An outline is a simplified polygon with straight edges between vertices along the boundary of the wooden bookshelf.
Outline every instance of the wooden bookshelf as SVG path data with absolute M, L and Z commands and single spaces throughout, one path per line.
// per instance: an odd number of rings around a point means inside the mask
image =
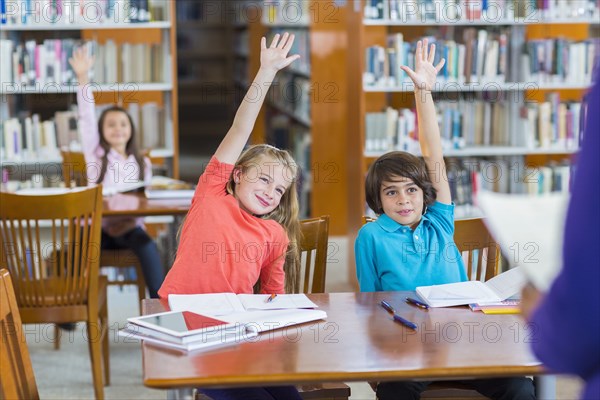
M 2 25 L 1 39 L 10 40 L 20 43 L 26 40 L 35 40 L 39 43 L 48 38 L 71 38 L 76 40 L 93 41 L 101 44 L 110 39 L 119 46 L 124 43 L 135 44 L 162 44 L 162 77 L 158 83 L 135 82 L 135 78 L 130 82 L 92 83 L 96 104 L 115 103 L 126 106 L 131 103 L 155 102 L 158 106 L 164 108 L 165 124 L 161 129 L 163 147 L 149 149 L 153 163 L 159 163 L 175 178 L 179 177 L 178 154 L 178 119 L 177 60 L 175 2 L 162 0 L 154 3 L 157 21 L 143 22 L 138 23 L 107 21 L 83 23 L 79 22 L 70 24 L 60 20 L 55 23 L 35 23 Z M 48 82 L 31 86 L 4 82 L 0 94 L 7 100 L 0 111 L 4 118 L 12 118 L 22 111 L 45 114 L 49 117 L 56 111 L 63 111 L 75 103 L 76 84 L 57 84 Z M 10 163 L 12 168 L 26 160 L 10 160 L 3 158 L 2 163 Z M 46 160 L 47 164 L 60 163 L 59 159 Z M 47 34 L 52 30 L 52 35 Z
M 590 28 L 600 23 L 597 13 L 592 17 L 562 18 L 530 18 L 513 18 L 492 23 L 484 21 L 460 21 L 453 23 L 438 21 L 420 21 L 392 20 L 388 18 L 376 19 L 365 18 L 365 6 L 373 2 L 357 1 L 348 6 L 347 39 L 350 49 L 348 53 L 348 120 L 347 135 L 348 147 L 347 158 L 356 161 L 348 164 L 348 179 L 350 183 L 347 194 L 348 204 L 347 233 L 352 244 L 362 224 L 361 216 L 365 214 L 366 206 L 364 190 L 364 179 L 369 166 L 375 159 L 387 151 L 369 152 L 365 151 L 367 113 L 380 112 L 388 106 L 396 109 L 414 107 L 412 91 L 404 86 L 388 86 L 376 87 L 363 84 L 363 73 L 365 69 L 365 52 L 367 47 L 377 45 L 386 47 L 388 34 L 399 32 L 403 33 L 405 42 L 412 42 L 438 29 L 478 26 L 483 29 L 494 26 L 501 26 L 513 30 L 521 30 L 527 40 L 561 37 L 577 41 L 590 37 Z M 486 91 L 511 92 L 522 92 L 529 101 L 542 102 L 548 92 L 559 92 L 561 101 L 580 101 L 588 83 L 551 83 L 535 82 L 488 82 L 486 87 L 466 84 L 444 85 L 444 92 L 474 93 Z M 486 157 L 520 157 L 524 165 L 544 165 L 551 161 L 562 161 L 570 159 L 576 151 L 568 149 L 522 148 L 515 146 L 499 146 L 495 147 L 464 148 L 446 151 L 445 156 L 460 160 L 465 157 L 475 158 Z M 463 218 L 478 212 L 471 207 L 470 211 L 457 210 L 457 218 Z M 349 274 L 350 282 L 355 281 L 355 273 L 351 267 Z

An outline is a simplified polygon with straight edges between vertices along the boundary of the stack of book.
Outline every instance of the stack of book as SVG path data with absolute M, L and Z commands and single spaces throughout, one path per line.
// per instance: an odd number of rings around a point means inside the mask
M 520 300 L 516 299 L 508 299 L 503 301 L 490 303 L 473 303 L 469 304 L 470 309 L 475 312 L 476 311 L 480 311 L 486 314 L 520 314 Z
M 232 293 L 218 293 L 216 294 L 178 295 L 169 296 L 170 311 L 138 317 L 129 318 L 127 326 L 118 332 L 121 337 L 138 339 L 162 346 L 187 351 L 210 349 L 252 341 L 259 333 L 288 327 L 299 324 L 326 319 L 327 315 L 324 311 L 313 309 L 318 307 L 303 294 L 283 295 L 236 295 Z

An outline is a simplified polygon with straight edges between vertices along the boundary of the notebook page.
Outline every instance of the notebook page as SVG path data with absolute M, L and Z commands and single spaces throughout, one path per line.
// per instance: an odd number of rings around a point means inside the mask
M 210 316 L 218 316 L 241 312 L 245 311 L 244 307 L 234 293 L 217 293 L 213 294 L 204 294 L 182 295 L 172 294 L 168 296 L 169 305 L 172 311 L 189 311 Z
M 477 281 L 469 281 L 465 282 L 432 286 L 428 295 L 428 299 L 433 301 L 440 300 L 459 300 L 482 299 L 492 299 L 496 297 L 494 293 L 489 290 L 486 286 Z
M 520 267 L 515 267 L 485 282 L 485 285 L 491 289 L 495 293 L 496 293 L 501 300 L 504 300 L 520 292 L 526 283 L 526 277 Z
M 568 203 L 568 194 L 562 193 L 553 193 L 542 195 L 511 195 L 482 191 L 477 196 L 477 204 L 485 215 L 484 221 L 493 236 L 500 246 L 512 266 L 521 266 L 528 279 L 541 291 L 547 291 L 562 265 L 562 241 L 566 211 Z
M 282 294 L 278 295 L 270 302 L 265 301 L 271 296 L 267 294 L 239 294 L 238 297 L 246 310 L 263 310 L 286 309 L 317 308 L 318 306 L 310 300 L 308 298 L 305 294 Z

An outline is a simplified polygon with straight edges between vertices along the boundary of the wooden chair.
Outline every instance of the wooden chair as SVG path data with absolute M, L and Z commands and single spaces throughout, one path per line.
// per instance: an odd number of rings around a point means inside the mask
M 500 262 L 500 248 L 494 241 L 481 218 L 455 220 L 455 229 L 454 240 L 465 261 L 466 272 L 469 280 L 479 280 L 486 281 L 499 274 Z M 421 399 L 443 399 L 447 400 L 470 399 L 488 399 L 468 386 L 458 382 L 449 381 L 447 382 L 439 381 L 433 383 L 421 394 Z M 375 218 L 362 216 L 363 224 L 375 221 Z M 376 391 L 377 382 L 369 382 L 374 391 Z
M 133 251 L 126 249 L 113 250 L 103 249 L 100 256 L 100 267 L 113 267 L 124 272 L 124 279 L 112 280 L 107 281 L 109 285 L 117 285 L 121 287 L 128 285 L 137 285 L 139 302 L 141 302 L 146 296 L 146 286 L 142 271 L 141 263 Z M 83 153 L 79 152 L 61 151 L 63 161 L 62 166 L 63 178 L 67 187 L 76 186 L 87 186 L 88 182 L 87 178 L 85 158 Z M 130 267 L 134 267 L 136 272 L 136 280 L 130 279 L 127 273 Z
M 39 395 L 22 326 L 14 290 L 9 273 L 6 269 L 1 269 L 0 274 L 0 331 L 1 335 L 0 342 L 0 371 L 2 371 L 2 378 L 0 382 L 0 399 L 26 399 L 39 400 Z
M 302 264 L 300 274 L 301 280 L 300 284 L 303 293 L 324 293 L 325 289 L 326 267 L 328 246 L 329 224 L 329 216 L 322 216 L 317 218 L 303 220 L 300 222 L 302 235 L 302 239 L 300 243 L 300 250 L 302 257 Z M 316 383 L 312 384 L 296 385 L 302 399 L 337 400 L 348 399 L 351 393 L 350 387 L 342 383 Z
M 106 279 L 99 276 L 99 252 L 102 211 L 102 190 L 100 185 L 88 189 L 70 193 L 44 196 L 28 196 L 0 193 L 0 235 L 2 239 L 2 256 L 0 260 L 0 268 L 7 268 L 11 275 L 23 323 L 70 323 L 85 321 L 87 325 L 88 339 L 95 395 L 97 399 L 103 399 L 102 363 L 104 363 L 104 377 L 106 386 L 110 383 L 109 368 L 108 327 L 106 293 Z

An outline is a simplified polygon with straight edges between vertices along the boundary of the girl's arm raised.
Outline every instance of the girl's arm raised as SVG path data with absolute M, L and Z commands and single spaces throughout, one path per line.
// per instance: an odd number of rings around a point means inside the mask
M 78 104 L 79 122 L 80 130 L 82 134 L 82 145 L 84 153 L 88 154 L 96 150 L 99 143 L 99 133 L 98 133 L 94 99 L 92 91 L 87 86 L 89 82 L 88 74 L 94 63 L 94 58 L 87 55 L 86 51 L 83 47 L 79 47 L 73 52 L 73 56 L 68 60 L 74 71 L 78 80 L 77 100 Z
M 261 66 L 254 80 L 237 111 L 232 125 L 216 151 L 215 156 L 220 162 L 234 164 L 241 153 L 251 133 L 258 115 L 270 86 L 277 72 L 299 58 L 299 55 L 287 56 L 293 44 L 294 36 L 284 33 L 281 37 L 277 33 L 268 49 L 264 36 L 261 40 Z

